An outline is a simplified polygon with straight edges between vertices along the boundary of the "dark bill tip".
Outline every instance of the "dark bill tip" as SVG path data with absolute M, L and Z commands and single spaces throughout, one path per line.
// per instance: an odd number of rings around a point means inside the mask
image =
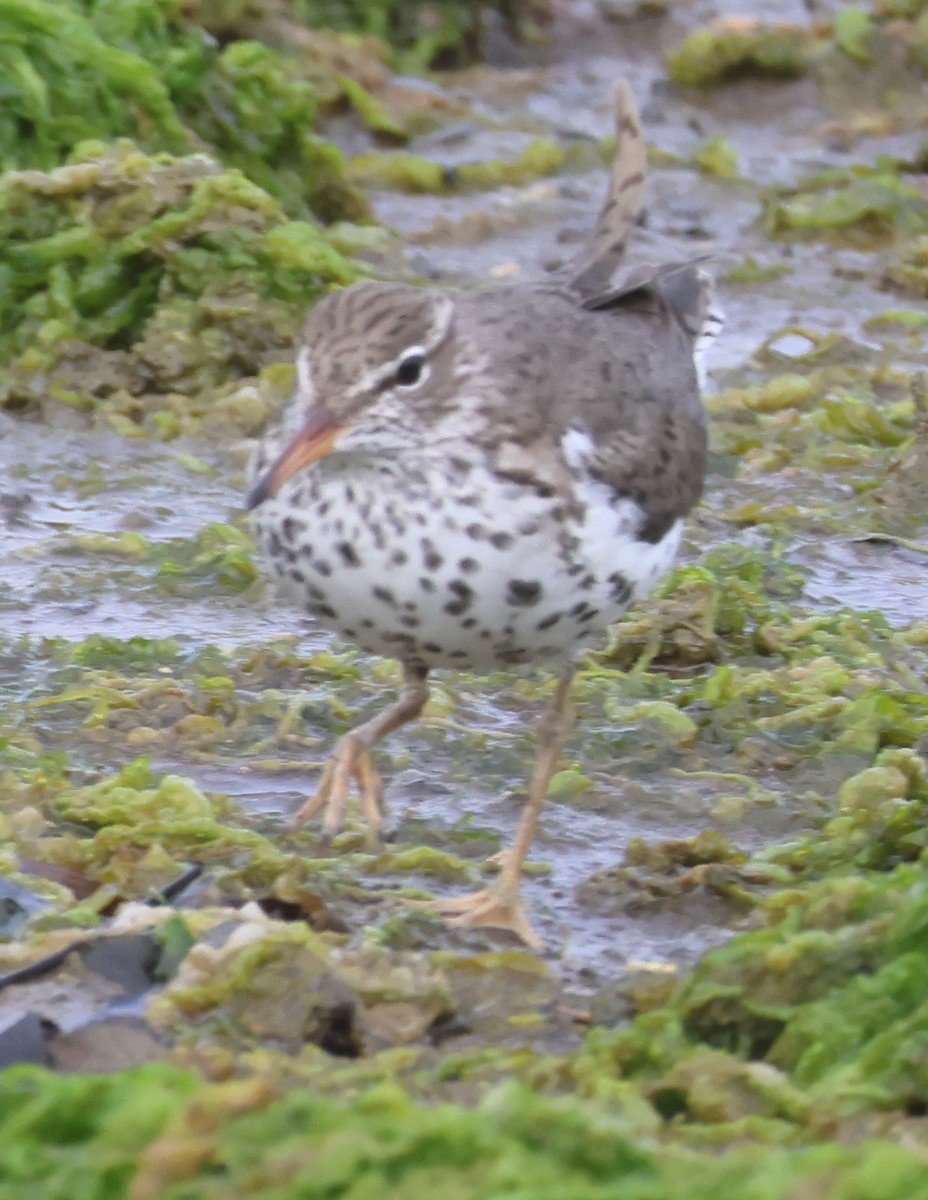
M 269 478 L 269 473 L 266 473 L 248 493 L 245 500 L 245 507 L 246 511 L 252 511 L 267 499 L 270 495 Z
M 330 452 L 334 447 L 340 428 L 327 410 L 320 405 L 310 413 L 305 424 L 290 441 L 275 461 L 250 491 L 245 500 L 246 509 L 250 511 L 277 494 L 281 487 L 298 472 L 311 465 Z

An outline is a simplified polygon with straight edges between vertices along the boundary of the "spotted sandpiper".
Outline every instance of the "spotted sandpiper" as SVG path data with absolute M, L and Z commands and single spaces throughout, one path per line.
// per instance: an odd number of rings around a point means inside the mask
M 701 495 L 706 457 L 706 430 L 695 360 L 701 342 L 717 330 L 706 273 L 694 262 L 618 271 L 641 205 L 647 156 L 628 85 L 616 88 L 617 151 L 606 202 L 591 236 L 568 267 L 549 280 L 452 293 L 397 284 L 365 281 L 329 295 L 313 309 L 297 344 L 295 396 L 257 449 L 248 504 L 270 572 L 311 615 L 366 651 L 399 659 L 405 676 L 402 694 L 383 713 L 341 737 L 314 793 L 295 817 L 298 825 L 322 812 L 325 836 L 337 831 L 352 781 L 359 787 L 362 812 L 375 834 L 380 833 L 382 784 L 370 751 L 385 735 L 418 717 L 428 698 L 427 675 L 434 667 L 482 671 L 529 667 L 552 671 L 559 680 L 539 725 L 537 755 L 515 841 L 493 883 L 474 894 L 433 903 L 453 924 L 509 928 L 531 946 L 541 945 L 519 898 L 522 869 L 570 722 L 568 695 L 578 655 L 668 570 L 678 550 L 683 519 Z

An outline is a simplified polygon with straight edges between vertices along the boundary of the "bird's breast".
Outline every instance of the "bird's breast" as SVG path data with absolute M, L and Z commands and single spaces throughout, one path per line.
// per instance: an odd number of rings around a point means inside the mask
M 565 660 L 611 623 L 671 564 L 679 538 L 679 524 L 656 546 L 635 537 L 641 514 L 629 500 L 613 502 L 605 491 L 589 490 L 572 504 L 503 478 L 486 467 L 472 464 L 449 474 L 427 466 L 350 478 L 334 472 L 306 471 L 254 513 L 258 541 L 281 587 L 324 624 L 368 651 L 428 666 L 486 670 Z

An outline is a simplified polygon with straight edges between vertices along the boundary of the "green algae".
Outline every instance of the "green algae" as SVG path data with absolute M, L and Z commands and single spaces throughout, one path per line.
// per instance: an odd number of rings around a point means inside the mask
M 1 57 L 11 117 L 0 133 L 0 169 L 53 169 L 84 141 L 132 138 L 148 153 L 166 151 L 177 155 L 204 147 L 272 194 L 290 217 L 356 218 L 368 212 L 362 197 L 346 183 L 341 154 L 314 133 L 320 99 L 347 98 L 374 131 L 402 137 L 403 131 L 377 98 L 344 68 L 367 76 L 386 51 L 355 37 L 336 44 L 328 64 L 312 33 L 315 26 L 328 26 L 323 38 L 334 40 L 333 29 L 372 35 L 404 49 L 410 63 L 424 66 L 439 56 L 472 54 L 479 48 L 479 6 L 448 0 L 423 8 L 395 3 L 301 4 L 289 10 L 275 3 L 246 6 L 216 3 L 187 8 L 176 0 L 133 0 L 120 4 L 91 4 L 76 0 L 5 0 L 0 15 L 8 34 Z M 544 7 L 536 2 L 499 5 L 514 30 L 527 30 Z
M 723 138 L 717 136 L 707 140 L 698 146 L 693 155 L 693 161 L 704 173 L 726 180 L 738 179 L 738 166 L 737 153 L 732 145 Z
M 916 238 L 895 256 L 895 260 L 887 265 L 884 274 L 884 280 L 887 285 L 905 294 L 921 297 L 928 296 L 928 237 L 923 235 Z
M 886 1200 L 913 1200 L 924 1195 L 924 1160 L 916 1147 L 901 1148 L 875 1138 L 861 1143 L 781 1150 L 746 1147 L 725 1154 L 664 1152 L 637 1140 L 633 1117 L 605 1106 L 539 1095 L 518 1084 L 496 1088 L 473 1109 L 449 1104 L 419 1109 L 394 1088 L 383 1086 L 350 1108 L 301 1090 L 280 1099 L 254 1079 L 198 1087 L 192 1074 L 159 1066 L 88 1081 L 50 1078 L 35 1069 L 16 1070 L 3 1090 L 13 1118 L 7 1124 L 5 1146 L 19 1146 L 6 1195 L 41 1186 L 46 1195 L 141 1200 L 229 1195 L 276 1196 L 284 1189 L 308 1197 L 425 1197 L 438 1187 L 460 1200 L 486 1196 L 549 1197 L 567 1195 L 582 1200 L 728 1196 L 783 1200 L 804 1190 L 830 1200 L 878 1194 Z
M 0 654 L 3 874 L 48 897 L 51 910 L 25 924 L 18 952 L 37 954 L 63 926 L 106 934 L 107 906 L 150 895 L 190 858 L 205 859 L 216 922 L 245 922 L 232 905 L 273 900 L 290 917 L 324 930 L 328 904 L 354 928 L 357 979 L 377 976 L 365 944 L 388 945 L 447 981 L 442 1008 L 375 1014 L 376 1040 L 358 1032 L 372 1008 L 341 981 L 326 995 L 358 1016 L 334 1054 L 298 1042 L 334 1032 L 312 1009 L 322 964 L 340 960 L 343 938 L 270 923 L 263 950 L 235 950 L 214 974 L 160 995 L 175 1063 L 196 1065 L 196 1076 L 171 1068 L 74 1081 L 12 1071 L 0 1085 L 19 1088 L 15 1124 L 0 1116 L 0 1158 L 18 1171 L 0 1189 L 49 1195 L 257 1195 L 326 1186 L 328 1195 L 490 1195 L 814 1197 L 919 1197 L 925 1190 L 924 958 L 926 677 L 924 625 L 895 630 L 878 614 L 816 611 L 803 593 L 805 573 L 794 565 L 798 535 L 864 536 L 887 520 L 923 521 L 924 434 L 916 384 L 843 340 L 809 332 L 807 354 L 782 356 L 771 338 L 733 387 L 712 401 L 718 496 L 698 517 L 699 545 L 747 527 L 746 542 L 691 555 L 646 609 L 627 616 L 606 659 L 589 661 L 578 682 L 583 754 L 560 773 L 556 805 L 661 804 L 663 784 L 680 793 L 673 808 L 701 829 L 707 812 L 740 812 L 769 848 L 753 855 L 711 828 L 673 840 L 631 839 L 617 877 L 636 907 L 670 921 L 711 896 L 741 933 L 679 985 L 671 972 L 629 985 L 631 1026 L 582 1034 L 586 999 L 563 994 L 574 968 L 568 951 L 556 974 L 528 956 L 487 956 L 482 933 L 460 941 L 425 914 L 396 912 L 396 897 L 416 883 L 458 889 L 491 836 L 479 830 L 430 831 L 406 821 L 406 843 L 360 854 L 361 835 L 349 828 L 342 856 L 322 857 L 312 830 L 289 842 L 277 822 L 254 818 L 205 784 L 201 770 L 300 771 L 296 790 L 337 735 L 396 678 L 351 654 L 302 655 L 283 642 L 230 653 L 171 639 L 4 645 Z M 68 551 L 93 579 L 125 568 L 130 587 L 156 596 L 241 595 L 251 604 L 251 548 L 236 528 L 215 524 L 187 542 L 128 532 L 67 538 Z M 248 384 L 217 387 L 190 420 L 177 392 L 134 393 L 118 381 L 114 357 L 89 397 L 59 382 L 58 402 L 92 405 L 124 432 L 252 431 L 271 405 Z M 498 678 L 475 685 L 452 678 L 436 707 L 444 724 L 422 734 L 430 753 L 441 747 L 457 787 L 474 751 L 491 790 L 523 769 L 524 744 L 497 746 L 472 718 L 486 687 L 500 691 L 505 716 L 519 719 L 539 688 Z M 343 281 L 310 221 L 280 226 L 282 251 L 328 284 Z M 29 871 L 68 865 L 98 890 L 80 903 L 69 887 Z M 178 909 L 194 940 L 191 971 L 211 943 L 195 909 Z M 143 750 L 174 771 L 163 777 L 143 765 L 112 773 Z M 421 752 L 398 747 L 383 752 L 415 774 Z M 906 234 L 909 213 L 897 210 L 878 236 Z M 871 244 L 871 217 L 849 226 Z M 623 774 L 638 785 L 625 796 L 615 779 Z M 892 263 L 919 263 L 894 245 Z M 572 902 L 587 910 L 585 880 Z
M 916 376 L 897 374 L 879 364 L 850 365 L 848 348 L 838 348 L 837 359 L 846 365 L 830 365 L 833 349 L 823 340 L 795 363 L 807 369 L 770 377 L 766 382 L 721 392 L 707 401 L 714 417 L 713 433 L 716 450 L 737 460 L 736 477 L 759 481 L 758 499 L 737 502 L 723 514 L 725 520 L 738 525 L 768 524 L 781 532 L 794 527 L 866 535 L 897 520 L 918 525 L 918 501 L 901 488 L 897 497 L 886 490 L 898 464 L 917 446 L 919 386 Z M 783 471 L 793 478 L 792 495 L 800 502 L 788 506 L 776 502 L 768 486 Z
M 559 173 L 571 159 L 580 157 L 554 140 L 539 138 L 531 140 L 513 161 L 495 160 L 471 162 L 448 166 L 423 157 L 404 153 L 360 155 L 352 160 L 349 167 L 352 178 L 368 187 L 381 187 L 412 193 L 446 193 L 459 191 L 482 190 L 505 186 L 523 186 L 537 179 Z
M 332 29 L 355 31 L 380 38 L 400 50 L 411 65 L 422 67 L 433 65 L 459 65 L 480 56 L 482 45 L 482 9 L 496 10 L 505 21 L 511 34 L 518 38 L 532 37 L 539 23 L 548 15 L 549 7 L 545 0 L 497 0 L 491 3 L 468 4 L 458 0 L 443 0 L 439 3 L 411 4 L 396 0 L 300 0 L 296 9 L 307 23 Z
M 713 86 L 731 78 L 753 73 L 792 78 L 805 74 L 819 42 L 815 34 L 800 27 L 786 24 L 769 25 L 747 20 L 742 22 L 721 23 L 689 34 L 668 56 L 667 67 L 670 80 L 682 86 Z
M 15 167 L 49 168 L 78 142 L 92 137 L 128 135 L 139 117 L 165 149 L 176 151 L 189 147 L 189 138 L 171 100 L 171 85 L 163 80 L 167 46 L 179 11 L 175 5 L 132 4 L 99 6 L 96 22 L 89 20 L 79 5 L 29 0 L 6 0 L 0 8 L 0 17 L 10 35 L 3 45 L 3 66 L 8 85 L 7 104 L 18 119 L 3 123 L 0 163 L 5 171 Z M 178 67 L 195 73 L 205 50 L 190 36 L 181 39 Z M 147 56 L 121 48 L 118 42 L 134 32 Z
M 804 233 L 821 236 L 825 232 L 841 234 L 847 238 L 865 238 L 876 244 L 892 236 L 923 234 L 928 226 L 928 202 L 918 188 L 905 182 L 889 164 L 872 167 L 857 167 L 847 170 L 833 170 L 805 180 L 796 192 L 769 201 L 765 210 L 765 229 L 774 236 Z
M 371 945 L 358 950 L 330 947 L 322 937 L 301 924 L 263 920 L 242 921 L 223 944 L 195 943 L 184 958 L 174 979 L 148 1004 L 147 1017 L 157 1027 L 179 1030 L 188 1039 L 195 1035 L 200 1046 L 246 1048 L 257 1039 L 298 1048 L 310 1043 L 349 1057 L 420 1040 L 430 1027 L 451 1009 L 451 997 L 443 976 L 421 951 L 395 951 Z M 218 930 L 229 923 L 227 914 L 218 915 Z
M 923 17 L 917 3 L 883 4 L 878 2 L 869 6 L 838 5 L 831 22 L 817 21 L 807 26 L 745 17 L 719 18 L 685 36 L 667 55 L 667 70 L 672 81 L 682 86 L 709 88 L 750 75 L 789 79 L 811 74 L 818 79 L 826 105 L 841 113 L 858 106 L 861 88 L 876 90 L 889 108 L 903 114 L 913 100 L 920 109 L 918 77 L 928 64 L 924 49 Z
M 134 0 L 127 4 L 86 4 L 78 0 L 9 0 L 0 11 L 8 36 L 1 51 L 10 117 L 0 134 L 0 214 L 0 354 L 8 363 L 0 404 L 16 410 L 52 402 L 91 412 L 107 404 L 109 420 L 124 433 L 141 427 L 166 439 L 188 431 L 191 403 L 206 409 L 221 389 L 285 355 L 307 306 L 329 285 L 352 282 L 356 269 L 326 240 L 320 222 L 366 220 L 368 205 L 349 181 L 340 151 L 316 136 L 319 92 L 299 54 L 242 38 L 214 42 L 175 0 Z M 340 91 L 360 98 L 359 85 L 344 75 Z
M 233 42 L 222 49 L 205 37 L 175 0 L 133 0 L 129 3 L 87 5 L 75 0 L 6 0 L 0 14 L 11 34 L 4 48 L 4 73 L 9 83 L 8 105 L 18 119 L 5 122 L 0 151 L 2 169 L 54 169 L 84 141 L 132 138 L 146 151 L 180 154 L 205 146 L 278 198 L 292 217 L 345 215 L 364 211 L 359 197 L 346 186 L 340 154 L 313 134 L 318 102 L 312 84 L 301 77 L 296 63 L 255 42 Z
M 140 422 L 154 404 L 143 397 L 174 393 L 213 394 L 231 379 L 254 372 L 289 345 L 307 302 L 331 281 L 344 282 L 354 274 L 344 258 L 325 244 L 321 230 L 301 221 L 286 224 L 277 202 L 238 171 L 223 169 L 204 155 L 147 157 L 127 142 L 91 152 L 81 161 L 46 174 L 30 171 L 9 173 L 0 184 L 0 241 L 4 242 L 2 352 L 13 360 L 4 383 L 2 403 L 20 409 L 49 395 L 58 401 L 94 403 L 113 396 L 118 410 Z
M 722 764 L 761 770 L 768 785 L 815 789 L 833 798 L 814 832 L 748 855 L 717 834 L 659 844 L 633 840 L 612 885 L 641 911 L 716 894 L 749 928 L 705 957 L 682 983 L 634 984 L 641 1012 L 626 1028 L 555 1039 L 559 985 L 531 956 L 433 951 L 442 930 L 421 915 L 367 925 L 393 948 L 345 949 L 339 938 L 225 909 L 184 915 L 193 940 L 172 981 L 151 1001 L 150 1018 L 174 1037 L 174 1056 L 215 1074 L 246 1072 L 234 1085 L 184 1084 L 171 1115 L 158 1106 L 137 1142 L 111 1141 L 107 1167 L 125 1195 L 211 1195 L 214 1188 L 260 1192 L 276 1169 L 275 1128 L 290 1130 L 280 1151 L 280 1183 L 291 1187 L 304 1153 L 317 1170 L 321 1150 L 311 1131 L 325 1120 L 368 1148 L 362 1158 L 339 1157 L 343 1193 L 416 1189 L 420 1167 L 392 1165 L 387 1179 L 372 1163 L 387 1146 L 434 1144 L 440 1162 L 427 1176 L 467 1198 L 497 1186 L 496 1165 L 513 1154 L 511 1128 L 498 1117 L 499 1082 L 516 1079 L 510 1102 L 536 1122 L 568 1122 L 574 1161 L 536 1158 L 533 1176 L 516 1153 L 512 1194 L 628 1195 L 643 1170 L 642 1195 L 692 1195 L 694 1174 L 737 1195 L 791 1197 L 799 1186 L 843 1198 L 881 1171 L 910 1193 L 924 1168 L 924 1145 L 915 1131 L 928 1089 L 923 1063 L 928 772 L 916 748 L 928 744 L 923 627 L 893 631 L 879 615 L 810 612 L 799 601 L 804 575 L 775 554 L 729 545 L 684 568 L 646 613 L 626 617 L 626 630 L 642 629 L 630 677 L 606 662 L 589 666 L 578 681 L 578 704 L 605 706 L 613 756 L 620 708 L 641 752 L 643 713 L 656 716 L 662 756 L 675 741 L 685 777 L 708 776 L 706 761 Z M 7 773 L 13 844 L 31 859 L 69 864 L 122 896 L 142 895 L 169 877 L 169 865 L 196 856 L 228 894 L 245 898 L 271 894 L 310 911 L 320 890 L 338 905 L 354 892 L 371 914 L 367 882 L 384 871 L 444 874 L 452 857 L 423 848 L 391 848 L 382 858 L 305 859 L 243 825 L 233 806 L 177 777 L 156 778 L 142 761 L 119 775 L 79 789 L 32 766 Z M 93 639 L 75 648 L 49 645 L 52 700 L 98 685 L 140 701 L 159 669 L 170 668 L 172 686 L 238 707 L 267 686 L 271 713 L 274 687 L 323 680 L 339 659 L 307 661 L 286 647 L 231 656 L 211 649 L 189 659 L 175 641 Z M 46 1193 L 76 1167 L 48 1147 L 61 1139 L 56 1115 L 34 1125 L 30 1114 L 13 1126 Z M 28 1079 L 17 1113 L 53 1113 L 65 1094 L 52 1077 L 14 1072 L 6 1080 Z M 90 1179 L 108 1134 L 104 1121 L 73 1136 Z M 94 904 L 73 905 L 62 888 L 50 899 L 73 928 L 94 919 Z M 474 1022 L 482 1035 L 429 1047 L 429 1028 Z M 28 799 L 70 831 L 30 830 L 19 814 Z M 702 625 L 703 653 L 684 659 L 672 630 Z M 575 1147 L 590 1135 L 606 1167 L 579 1171 Z M 218 949 L 207 931 L 232 921 L 261 935 L 233 935 Z M 188 1105 L 221 1113 L 190 1141 Z M 778 785 L 757 748 L 765 745 L 791 764 Z M 167 1073 L 123 1072 L 109 1086 L 127 1089 Z M 263 1158 L 261 1182 L 235 1155 L 250 1144 Z M 468 1170 L 460 1165 L 461 1130 L 476 1122 Z M 381 1126 L 369 1114 L 384 1086 L 393 1098 Z M 621 1148 L 644 1165 L 623 1173 L 611 1156 Z M 304 1042 L 309 1038 L 361 1058 L 333 1058 Z M 93 1077 L 83 1083 L 103 1114 L 109 1104 Z M 599 729 L 594 716 L 587 753 L 595 766 Z M 448 1113 L 444 1133 L 427 1125 L 436 1111 Z M 33 918 L 34 955 L 47 926 Z M 293 1120 L 318 1105 L 317 1125 Z M 350 685 L 358 667 L 342 663 L 343 680 Z M 602 1142 L 601 1120 L 619 1122 Z

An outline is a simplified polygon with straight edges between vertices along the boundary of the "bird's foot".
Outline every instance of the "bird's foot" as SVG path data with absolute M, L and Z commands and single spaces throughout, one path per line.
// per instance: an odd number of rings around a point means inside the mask
M 468 928 L 484 926 L 506 930 L 513 933 L 532 949 L 539 950 L 544 946 L 542 940 L 526 917 L 517 886 L 513 885 L 501 877 L 485 889 L 459 897 L 446 899 L 437 898 L 427 901 L 406 901 L 411 906 L 436 912 L 446 920 L 449 925 Z
M 383 824 L 382 805 L 383 784 L 379 773 L 373 764 L 369 749 L 355 734 L 349 733 L 339 740 L 325 769 L 316 791 L 302 806 L 295 815 L 292 826 L 296 830 L 323 810 L 322 837 L 324 842 L 329 841 L 341 827 L 351 780 L 355 780 L 359 788 L 361 810 L 374 839 L 380 839 Z

